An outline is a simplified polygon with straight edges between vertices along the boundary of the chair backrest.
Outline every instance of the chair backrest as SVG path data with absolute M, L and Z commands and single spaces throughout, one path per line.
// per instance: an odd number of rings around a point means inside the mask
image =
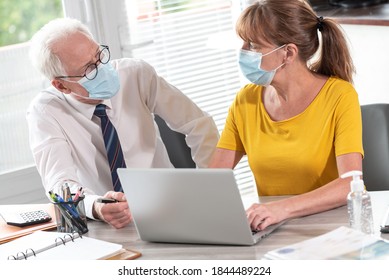
M 362 113 L 363 135 L 363 143 L 365 155 L 363 161 L 363 177 L 367 190 L 389 190 L 389 104 L 370 104 L 361 106 Z
M 175 168 L 195 168 L 196 165 L 192 158 L 191 153 L 191 149 L 187 145 L 185 139 L 185 135 L 177 132 L 170 129 L 162 118 L 155 114 L 155 120 L 158 126 L 160 131 L 161 137 L 167 149 L 168 154 L 171 162 Z

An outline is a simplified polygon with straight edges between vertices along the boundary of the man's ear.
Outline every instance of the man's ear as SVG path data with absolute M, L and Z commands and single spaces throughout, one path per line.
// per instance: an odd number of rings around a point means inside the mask
M 64 85 L 63 81 L 58 79 L 55 79 L 51 81 L 51 84 L 58 90 L 65 94 L 70 94 L 71 92 L 71 90 Z

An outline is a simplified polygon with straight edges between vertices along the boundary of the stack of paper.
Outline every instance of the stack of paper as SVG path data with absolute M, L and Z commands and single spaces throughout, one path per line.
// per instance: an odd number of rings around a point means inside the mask
M 389 259 L 389 242 L 374 236 L 365 234 L 347 227 L 341 227 L 332 231 L 314 238 L 310 239 L 268 252 L 264 257 L 266 259 L 282 259 L 305 260 L 339 259 L 358 259 L 362 260 L 379 259 Z

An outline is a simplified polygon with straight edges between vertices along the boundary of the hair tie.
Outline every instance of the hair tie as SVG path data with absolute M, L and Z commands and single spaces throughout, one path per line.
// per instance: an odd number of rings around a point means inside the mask
M 319 16 L 321 17 L 317 17 L 317 29 L 321 32 L 323 29 L 323 24 L 324 20 L 323 16 Z

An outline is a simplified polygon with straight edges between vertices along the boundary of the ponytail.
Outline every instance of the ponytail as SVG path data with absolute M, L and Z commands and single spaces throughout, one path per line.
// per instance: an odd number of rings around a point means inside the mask
M 311 70 L 327 76 L 336 76 L 351 83 L 353 82 L 353 74 L 355 73 L 355 69 L 352 60 L 348 47 L 346 39 L 339 25 L 334 20 L 327 18 L 317 17 L 317 28 L 321 34 L 321 48 L 318 60 L 311 65 Z

